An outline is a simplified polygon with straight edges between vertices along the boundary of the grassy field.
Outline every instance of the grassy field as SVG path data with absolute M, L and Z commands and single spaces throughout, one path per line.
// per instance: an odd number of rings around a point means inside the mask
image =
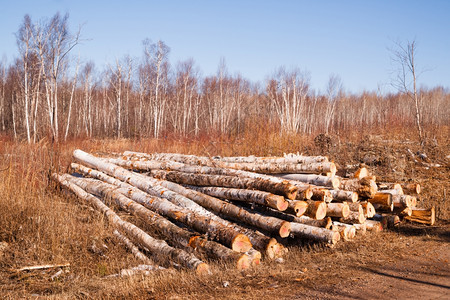
M 449 229 L 449 206 L 447 198 L 449 183 L 450 147 L 446 130 L 441 135 L 429 140 L 424 147 L 408 140 L 409 134 L 335 137 L 328 139 L 300 136 L 284 136 L 253 133 L 238 139 L 214 136 L 195 139 L 123 140 L 77 140 L 55 145 L 44 140 L 34 145 L 14 142 L 4 138 L 0 143 L 0 293 L 3 298 L 47 297 L 52 298 L 153 298 L 158 299 L 205 298 L 253 299 L 270 296 L 277 298 L 328 298 L 351 296 L 352 292 L 365 287 L 372 290 L 380 287 L 364 285 L 372 267 L 394 266 L 424 254 L 423 249 L 441 254 L 427 260 L 427 255 L 417 266 L 433 265 L 438 279 L 448 275 L 448 257 Z M 59 191 L 48 177 L 53 171 L 64 172 L 71 161 L 71 153 L 77 148 L 90 152 L 121 152 L 127 150 L 150 152 L 174 152 L 207 155 L 280 155 L 286 152 L 298 152 L 311 155 L 326 154 L 340 166 L 366 161 L 379 181 L 406 181 L 413 179 L 422 185 L 424 191 L 418 204 L 423 207 L 437 206 L 438 225 L 433 227 L 403 225 L 395 231 L 360 237 L 353 242 L 341 243 L 333 249 L 307 244 L 292 245 L 284 263 L 264 261 L 257 269 L 240 272 L 219 264 L 212 264 L 213 274 L 209 276 L 199 276 L 183 270 L 164 270 L 147 277 L 134 277 L 127 279 L 105 278 L 121 269 L 138 265 L 139 261 L 114 239 L 110 227 L 101 215 L 69 194 Z M 70 263 L 61 276 L 51 279 L 57 270 L 17 272 L 18 268 L 26 266 Z M 438 168 L 429 168 L 414 162 L 408 154 L 407 148 L 414 152 L 425 151 L 428 161 L 442 165 Z M 133 217 L 121 212 L 123 219 L 134 221 Z M 337 285 L 342 293 L 338 295 L 332 287 Z M 437 288 L 446 287 L 441 282 L 434 283 Z

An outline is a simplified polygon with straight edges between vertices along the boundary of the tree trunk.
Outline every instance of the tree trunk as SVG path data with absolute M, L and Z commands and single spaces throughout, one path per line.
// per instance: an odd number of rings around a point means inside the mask
M 356 170 L 354 174 L 353 173 L 352 178 L 361 179 L 365 177 L 370 176 L 370 173 L 367 168 L 363 167 L 360 167 L 360 168 Z
M 140 260 L 147 265 L 155 265 L 152 260 L 151 260 L 140 251 L 127 237 L 121 234 L 118 230 L 114 230 L 113 234 L 117 237 L 116 238 L 126 246 L 136 258 Z
M 297 236 L 315 241 L 327 243 L 333 245 L 337 243 L 340 239 L 340 236 L 338 232 L 331 231 L 331 230 L 319 227 L 304 224 L 300 223 L 292 222 L 291 225 L 291 231 L 294 236 Z
M 375 182 L 372 177 L 368 176 L 370 177 L 365 177 L 362 179 L 356 179 L 358 178 L 350 179 L 341 179 L 341 183 L 340 188 L 341 190 L 352 191 L 357 192 L 359 196 L 366 198 L 372 198 L 376 193 L 378 189 L 378 188 Z
M 350 214 L 350 210 L 349 205 L 345 202 L 341 203 L 329 203 L 327 204 L 326 215 L 332 217 L 341 217 L 345 218 Z
M 363 209 L 365 217 L 368 218 L 372 218 L 376 213 L 375 207 L 369 202 L 360 202 L 361 205 Z
M 435 208 L 434 206 L 429 209 L 413 209 L 412 211 L 412 215 L 410 216 L 405 217 L 405 221 L 406 220 L 413 222 L 420 223 L 428 225 L 432 225 L 431 226 L 435 224 L 436 217 L 435 216 Z
M 392 195 L 392 201 L 395 209 L 396 208 L 401 208 L 412 207 L 412 197 L 408 195 Z
M 329 190 L 333 198 L 333 202 L 352 202 L 354 203 L 358 201 L 358 195 L 357 193 L 352 191 L 336 190 L 332 189 L 334 190 Z
M 383 230 L 383 227 L 381 222 L 380 221 L 370 220 L 366 220 L 366 226 L 367 230 L 374 232 L 378 232 Z
M 339 222 L 333 221 L 332 229 L 331 230 L 339 232 L 340 236 L 343 240 L 348 241 L 355 238 L 356 234 L 356 230 L 354 226 L 352 225 Z
M 371 198 L 367 201 L 373 204 L 377 204 L 382 205 L 387 207 L 391 207 L 393 203 L 392 196 L 392 194 L 388 193 L 377 193 Z
M 340 181 L 338 177 L 330 177 L 321 175 L 311 174 L 280 174 L 275 176 L 285 179 L 298 181 L 318 186 L 321 186 L 330 187 L 334 189 L 338 189 L 340 185 Z
M 253 203 L 261 205 L 270 207 L 278 210 L 283 211 L 287 209 L 289 204 L 283 196 L 276 195 L 269 193 L 256 190 L 240 189 L 233 188 L 211 187 L 201 187 L 189 186 L 190 189 L 215 197 L 231 200 Z
M 304 214 L 304 215 L 317 220 L 321 220 L 325 218 L 327 211 L 327 205 L 325 202 L 321 201 L 310 201 L 312 200 L 308 201 L 308 207 Z
M 129 157 L 142 157 L 150 159 L 161 160 L 171 160 L 190 164 L 194 163 L 195 165 L 199 160 L 208 162 L 213 161 L 220 161 L 234 163 L 265 163 L 286 164 L 288 163 L 293 164 L 297 164 L 315 162 L 329 162 L 328 157 L 322 156 L 305 156 L 297 154 L 287 154 L 283 157 L 257 157 L 253 156 L 235 157 L 201 157 L 193 155 L 187 155 L 175 153 L 159 153 L 151 154 L 136 152 L 129 151 L 125 151 L 122 155 Z
M 95 208 L 104 214 L 112 225 L 117 228 L 124 231 L 127 235 L 131 236 L 143 246 L 153 253 L 155 254 L 162 255 L 173 258 L 177 262 L 189 268 L 194 269 L 199 273 L 209 273 L 209 266 L 191 254 L 179 249 L 176 249 L 170 246 L 164 241 L 155 239 L 131 223 L 124 221 L 113 211 L 97 198 L 86 192 L 80 187 L 61 176 L 54 173 L 51 177 L 58 182 L 64 187 L 75 193 L 79 198 L 87 201 Z M 75 178 L 71 176 L 68 178 Z
M 298 217 L 302 216 L 306 211 L 308 207 L 308 203 L 306 201 L 296 200 L 288 200 L 288 207 L 286 211 L 287 212 L 293 214 Z
M 403 190 L 406 194 L 410 194 L 417 195 L 421 193 L 421 188 L 420 184 L 416 183 L 409 183 L 411 184 L 406 184 L 402 185 Z
M 349 215 L 345 218 L 340 218 L 340 222 L 344 223 L 353 224 L 363 224 L 366 220 L 363 213 L 359 212 L 351 211 Z

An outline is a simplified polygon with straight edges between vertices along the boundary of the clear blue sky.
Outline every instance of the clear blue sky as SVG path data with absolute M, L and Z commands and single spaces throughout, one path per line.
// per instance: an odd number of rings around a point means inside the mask
M 142 54 L 142 40 L 149 38 L 154 41 L 161 39 L 171 48 L 170 60 L 174 65 L 177 61 L 193 58 L 204 76 L 215 73 L 221 57 L 225 59 L 230 74 L 238 73 L 254 82 L 263 81 L 280 66 L 297 67 L 310 73 L 312 88 L 324 90 L 330 73 L 339 74 L 346 90 L 355 93 L 365 90 L 375 91 L 380 85 L 385 92 L 391 90 L 389 84 L 392 67 L 388 47 L 392 47 L 394 40 L 416 40 L 418 44 L 416 59 L 419 69 L 426 70 L 419 78 L 420 83 L 429 87 L 439 85 L 450 88 L 450 0 L 427 0 L 329 1 L 259 1 L 233 0 L 215 1 L 211 0 L 157 1 L 35 0 L 0 0 L 0 56 L 11 62 L 18 52 L 14 35 L 21 23 L 25 14 L 29 13 L 33 21 L 52 16 L 57 12 L 69 13 L 72 32 L 83 23 L 82 36 L 88 40 L 74 50 L 73 54 L 80 54 L 84 61 L 92 59 L 100 70 L 107 62 L 111 63 L 127 54 L 137 57 Z

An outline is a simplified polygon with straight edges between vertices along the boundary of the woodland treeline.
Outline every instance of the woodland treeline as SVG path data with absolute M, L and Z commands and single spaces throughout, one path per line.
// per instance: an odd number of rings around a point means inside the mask
M 18 53 L 13 62 L 0 62 L 0 129 L 2 134 L 33 143 L 45 137 L 58 141 L 76 137 L 119 138 L 161 137 L 170 134 L 189 136 L 212 133 L 239 135 L 259 125 L 283 132 L 311 134 L 324 133 L 339 133 L 357 130 L 387 129 L 397 126 L 415 128 L 416 112 L 413 102 L 407 93 L 386 94 L 375 92 L 351 94 L 344 91 L 340 77 L 331 75 L 325 92 L 320 93 L 310 88 L 310 76 L 298 68 L 288 69 L 281 67 L 262 84 L 252 82 L 239 75 L 229 73 L 224 61 L 220 61 L 216 74 L 203 77 L 192 58 L 172 64 L 169 59 L 170 49 L 163 41 L 153 42 L 147 39 L 142 42 L 142 57 L 124 56 L 100 69 L 91 61 L 83 61 L 73 55 L 73 51 L 82 40 L 81 29 L 73 33 L 68 27 L 68 15 L 63 16 L 58 13 L 49 19 L 33 22 L 27 14 L 16 32 Z M 450 95 L 448 89 L 437 87 L 418 90 L 421 125 L 430 131 L 444 125 L 449 125 L 450 107 Z

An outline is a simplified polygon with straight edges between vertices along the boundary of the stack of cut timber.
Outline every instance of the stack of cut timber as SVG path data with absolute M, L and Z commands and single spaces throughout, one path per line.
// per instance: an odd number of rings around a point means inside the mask
M 82 201 L 87 202 L 106 216 L 114 230 L 114 235 L 130 249 L 135 256 L 147 264 L 154 263 L 164 266 L 183 266 L 201 273 L 208 272 L 208 265 L 204 261 L 212 259 L 230 263 L 241 270 L 260 264 L 262 258 L 271 259 L 283 256 L 287 250 L 283 245 L 284 239 L 295 239 L 322 243 L 333 246 L 340 240 L 351 240 L 358 234 L 364 234 L 367 230 L 375 232 L 399 222 L 399 216 L 408 220 L 432 225 L 435 219 L 434 210 L 415 210 L 416 199 L 414 195 L 405 195 L 404 191 L 420 194 L 420 185 L 377 184 L 374 178 L 365 167 L 354 170 L 350 179 L 336 176 L 336 165 L 325 156 L 305 156 L 298 154 L 289 154 L 282 157 L 206 157 L 169 153 L 156 153 L 150 154 L 127 151 L 119 155 L 98 157 L 76 149 L 73 154 L 75 161 L 70 167 L 73 174 L 53 174 L 53 179 L 72 192 Z M 118 216 L 115 209 L 126 211 L 147 224 L 146 231 Z M 143 255 L 142 250 L 151 256 Z

